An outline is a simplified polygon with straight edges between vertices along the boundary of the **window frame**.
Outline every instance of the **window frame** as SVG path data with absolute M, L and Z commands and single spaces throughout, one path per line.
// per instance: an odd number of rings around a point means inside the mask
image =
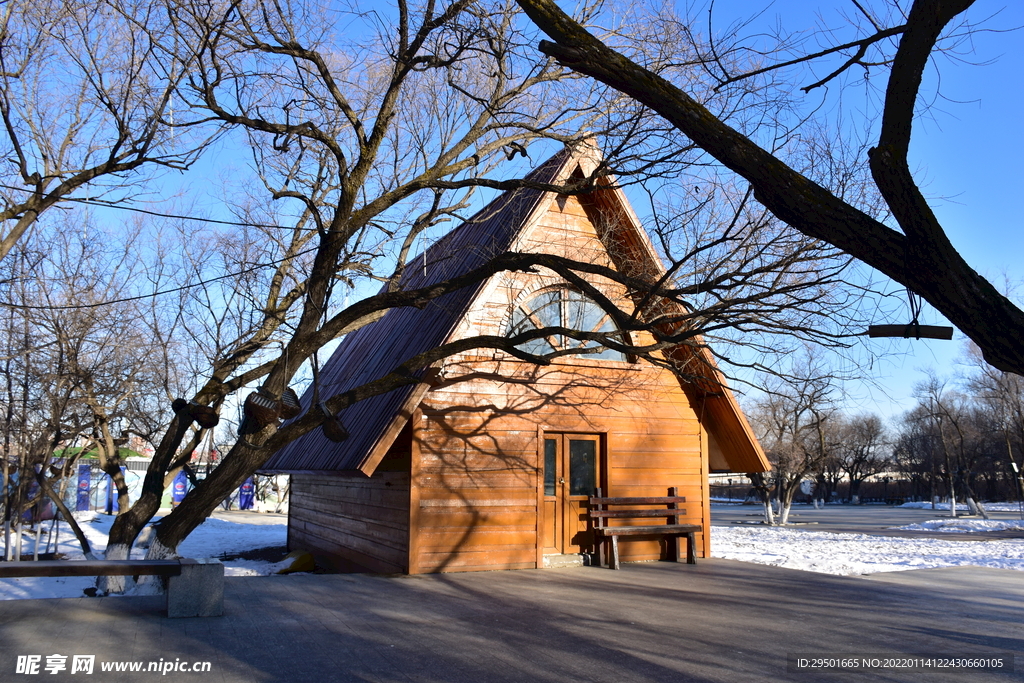
M 554 326 L 590 332 L 603 332 L 618 338 L 623 344 L 628 344 L 628 335 L 617 327 L 612 317 L 597 302 L 575 287 L 562 283 L 534 290 L 521 297 L 513 307 L 504 328 L 504 336 L 508 337 L 518 332 L 530 331 L 521 327 L 528 320 L 533 329 L 542 329 L 549 326 Z M 523 348 L 529 353 L 540 355 L 557 351 L 583 349 L 588 344 L 595 344 L 602 351 L 595 353 L 576 353 L 559 357 L 559 360 L 571 359 L 581 361 L 627 363 L 632 362 L 630 355 L 599 344 L 595 341 L 578 340 L 565 335 L 556 334 L 539 338 L 526 344 L 544 344 L 540 349 Z M 585 322 L 589 316 L 587 310 L 599 312 L 600 316 L 589 331 L 568 323 L 575 315 L 577 320 Z M 540 324 L 546 322 L 537 313 L 558 303 L 558 323 Z M 556 298 L 536 308 L 527 305 L 540 298 L 554 294 Z M 584 308 L 572 310 L 573 302 L 580 302 Z M 615 354 L 610 358 L 605 354 Z

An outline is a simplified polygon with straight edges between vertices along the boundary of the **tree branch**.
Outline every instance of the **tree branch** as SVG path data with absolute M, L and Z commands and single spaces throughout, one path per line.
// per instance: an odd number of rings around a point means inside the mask
M 775 215 L 807 236 L 830 243 L 921 295 L 981 348 L 987 361 L 1002 370 L 1024 374 L 1024 348 L 1015 341 L 1024 335 L 1024 313 L 975 272 L 949 244 L 944 235 L 928 237 L 928 233 L 941 230 L 911 182 L 898 165 L 899 152 L 909 141 L 909 123 L 920 77 L 914 75 L 927 57 L 939 30 L 958 12 L 971 4 L 971 0 L 917 0 L 908 19 L 908 33 L 913 33 L 894 66 L 894 90 L 891 107 L 888 98 L 884 143 L 872 155 L 872 170 L 879 168 L 878 186 L 891 194 L 886 198 L 908 235 L 904 237 L 800 174 L 716 117 L 681 89 L 604 45 L 558 8 L 552 0 L 516 0 L 533 21 L 556 42 L 541 41 L 540 50 L 569 67 L 609 85 L 650 107 L 728 168 L 747 179 L 755 189 L 755 197 Z M 910 246 L 906 237 L 924 237 Z

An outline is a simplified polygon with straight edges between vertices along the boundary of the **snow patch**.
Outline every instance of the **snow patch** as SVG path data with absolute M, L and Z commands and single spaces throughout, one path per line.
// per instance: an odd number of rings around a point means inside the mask
M 1021 503 L 995 503 L 983 502 L 981 504 L 987 512 L 1017 512 L 1023 509 Z M 935 503 L 933 508 L 932 502 L 909 502 L 895 507 L 910 509 L 931 509 L 947 511 L 951 509 L 950 503 Z M 957 503 L 957 511 L 969 512 L 969 506 L 965 503 Z
M 891 528 L 899 530 L 926 531 L 933 531 L 957 533 L 973 533 L 1019 529 L 1024 529 L 1024 520 L 1013 520 L 1009 521 L 991 520 L 948 518 L 944 519 L 934 520 Z
M 282 523 L 246 524 L 211 517 L 194 530 L 178 548 L 178 555 L 191 558 L 218 557 L 254 549 L 285 546 L 287 542 L 287 525 Z M 41 578 L 0 579 L 0 600 L 50 598 L 83 597 L 83 590 L 97 586 L 97 579 L 88 577 L 52 578 Z M 96 554 L 106 551 L 106 559 L 124 559 L 124 549 L 106 549 L 110 528 L 115 520 L 114 516 L 89 512 L 82 515 L 80 526 Z M 280 569 L 279 563 L 239 560 L 224 561 L 226 576 L 250 576 L 274 574 Z M 73 535 L 62 533 L 59 551 L 70 560 L 85 559 L 80 546 Z M 148 555 L 145 549 L 133 547 L 130 559 L 143 559 Z M 31 554 L 31 544 L 27 543 L 26 553 Z M 156 587 L 140 588 L 136 590 L 154 590 Z M 148 557 L 155 558 L 151 547 Z
M 938 539 L 882 537 L 863 534 L 840 534 L 789 529 L 777 527 L 716 527 L 711 530 L 711 556 L 829 574 L 845 575 L 967 565 L 1024 571 L 1024 543 L 1009 541 L 949 541 Z

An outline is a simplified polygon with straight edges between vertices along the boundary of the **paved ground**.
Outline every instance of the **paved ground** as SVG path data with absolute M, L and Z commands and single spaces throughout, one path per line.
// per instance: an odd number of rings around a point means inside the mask
M 945 540 L 978 541 L 997 539 L 1024 538 L 1024 529 L 1017 530 L 979 533 L 961 533 L 918 531 L 901 531 L 890 528 L 937 519 L 949 518 L 949 511 L 905 508 L 881 505 L 829 505 L 816 510 L 813 506 L 798 505 L 793 507 L 789 520 L 795 528 L 840 533 L 861 533 L 899 537 L 922 537 L 941 538 Z M 759 506 L 711 504 L 712 525 L 724 525 L 756 523 L 764 518 Z M 1019 512 L 989 512 L 991 520 L 1020 520 L 1021 516 Z M 980 519 L 961 513 L 960 518 Z
M 1022 673 L 922 671 L 789 672 L 786 655 L 1001 655 L 1024 652 L 1024 573 L 989 569 L 957 568 L 860 577 L 838 577 L 723 560 L 703 560 L 697 565 L 654 563 L 627 565 L 619 572 L 592 567 L 400 577 L 333 575 L 228 578 L 224 618 L 171 620 L 161 616 L 160 598 L 120 598 L 7 601 L 0 606 L 0 680 L 77 681 L 82 674 L 15 675 L 18 655 L 90 654 L 98 659 L 92 681 L 218 681 L 244 683 L 321 681 L 438 682 L 688 681 L 742 683 L 749 681 L 920 681 L 928 683 L 1024 680 Z M 101 673 L 101 662 L 132 660 L 148 662 L 162 660 L 211 661 L 209 673 Z

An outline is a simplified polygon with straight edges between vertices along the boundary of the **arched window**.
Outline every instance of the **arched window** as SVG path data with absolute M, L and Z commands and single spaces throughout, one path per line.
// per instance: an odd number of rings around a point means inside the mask
M 562 327 L 587 332 L 614 333 L 616 329 L 610 317 L 598 304 L 581 293 L 566 287 L 543 291 L 519 306 L 513 312 L 507 336 L 547 327 Z M 579 340 L 563 335 L 554 334 L 524 343 L 520 347 L 525 351 L 538 355 L 548 354 L 557 350 L 587 348 L 602 348 L 598 342 Z M 600 352 L 581 354 L 586 358 L 598 358 L 608 360 L 626 360 L 622 353 L 604 347 Z

